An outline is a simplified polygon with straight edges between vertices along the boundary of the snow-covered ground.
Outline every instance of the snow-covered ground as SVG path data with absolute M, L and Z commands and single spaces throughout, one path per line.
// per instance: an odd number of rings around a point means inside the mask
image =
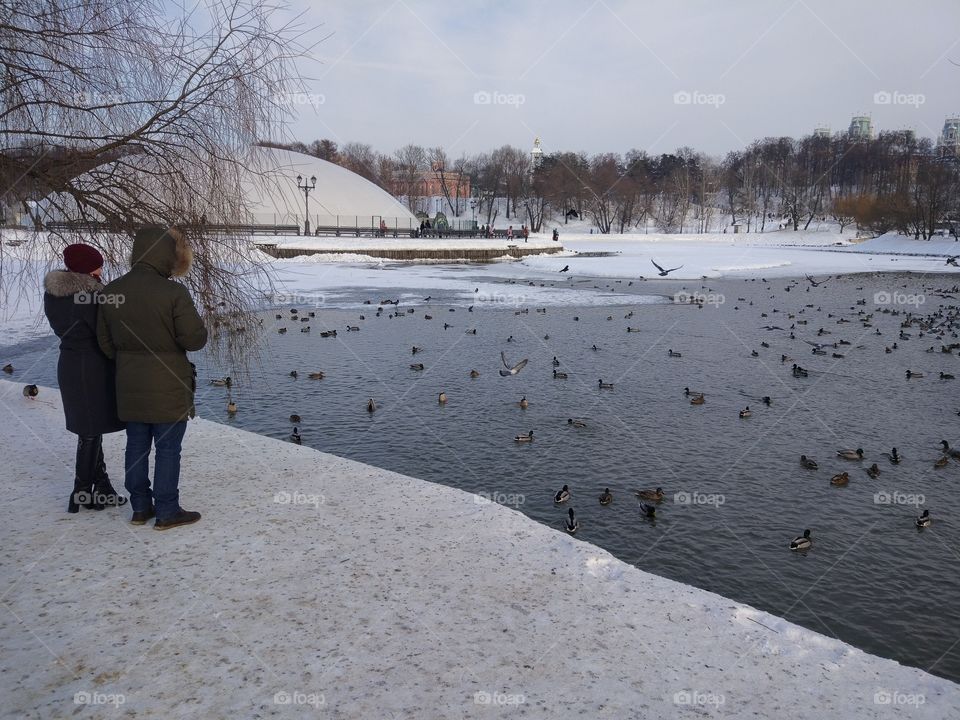
M 354 248 L 368 250 L 412 250 L 423 249 L 456 250 L 478 248 L 507 250 L 512 245 L 528 250 L 538 250 L 553 251 L 559 245 L 549 237 L 531 236 L 526 243 L 520 235 L 510 240 L 502 238 L 434 238 L 386 237 L 382 238 L 362 237 L 321 237 L 284 236 L 280 237 L 256 238 L 255 242 L 266 245 L 276 245 L 285 249 L 298 249 L 332 251 Z
M 960 718 L 960 685 L 861 651 L 726 598 L 642 572 L 600 549 L 477 496 L 205 421 L 191 421 L 184 446 L 182 504 L 205 513 L 200 524 L 164 532 L 129 525 L 128 508 L 68 515 L 64 510 L 72 476 L 73 440 L 63 429 L 58 394 L 44 387 L 35 400 L 25 400 L 17 383 L 0 381 L 0 401 L 8 421 L 0 439 L 5 515 L 0 527 L 3 612 L 0 616 L 0 690 L 4 717 L 140 717 L 193 718 L 323 716 L 334 718 L 484 718 L 496 716 L 614 718 Z M 106 461 L 119 486 L 123 435 L 106 437 Z

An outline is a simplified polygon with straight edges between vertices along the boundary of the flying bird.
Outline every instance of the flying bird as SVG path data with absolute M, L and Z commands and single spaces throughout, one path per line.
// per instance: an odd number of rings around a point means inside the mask
M 501 352 L 501 359 L 505 369 L 500 369 L 499 374 L 504 377 L 518 374 L 528 363 L 528 359 L 526 358 L 522 360 L 515 365 L 511 367 L 507 361 L 504 352 Z
M 665 277 L 671 272 L 681 269 L 683 265 L 670 269 L 665 269 L 659 265 L 651 259 L 652 264 L 658 269 L 660 277 Z
M 824 284 L 830 280 L 833 276 L 829 276 L 825 279 L 821 281 L 817 281 L 810 276 L 806 274 L 806 279 L 813 287 L 817 287 Z
M 564 273 L 562 272 L 568 272 L 569 270 L 569 265 L 565 265 L 565 267 L 558 272 Z

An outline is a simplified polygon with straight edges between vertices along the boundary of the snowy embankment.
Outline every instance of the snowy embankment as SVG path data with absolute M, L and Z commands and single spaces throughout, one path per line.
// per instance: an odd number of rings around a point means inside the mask
M 379 250 L 459 250 L 479 248 L 506 251 L 511 245 L 530 250 L 555 250 L 558 244 L 548 237 L 532 236 L 525 242 L 521 235 L 509 240 L 502 238 L 432 238 L 390 237 L 378 238 L 345 236 L 338 237 L 285 236 L 273 237 L 255 237 L 252 242 L 263 245 L 274 245 L 286 249 L 297 249 L 330 252 L 350 252 L 354 249 Z
M 598 235 L 571 234 L 562 237 L 567 253 L 527 258 L 521 261 L 524 267 L 549 274 L 569 265 L 571 273 L 601 277 L 658 277 L 652 260 L 665 268 L 680 268 L 669 275 L 673 279 L 691 279 L 729 277 L 797 277 L 806 274 L 827 275 L 872 272 L 890 272 L 957 273 L 959 268 L 945 264 L 946 257 L 960 255 L 960 245 L 951 238 L 937 238 L 926 242 L 892 234 L 853 244 L 848 237 L 836 232 L 796 232 L 784 230 L 768 233 L 683 235 L 662 234 Z M 577 257 L 578 253 L 610 253 L 607 257 Z
M 0 437 L 6 517 L 0 527 L 4 611 L 1 622 L 3 714 L 12 717 L 122 716 L 179 718 L 288 716 L 294 712 L 338 718 L 487 718 L 507 712 L 531 717 L 648 718 L 944 718 L 960 716 L 960 685 L 864 652 L 722 597 L 642 572 L 597 548 L 476 496 L 202 420 L 191 422 L 184 449 L 182 504 L 205 514 L 200 524 L 164 532 L 130 525 L 128 508 L 68 515 L 64 510 L 72 476 L 73 441 L 63 429 L 58 394 L 42 387 L 38 399 L 25 400 L 17 383 L 0 381 L 0 401 L 7 412 L 7 430 Z M 106 437 L 107 465 L 119 480 L 123 436 Z

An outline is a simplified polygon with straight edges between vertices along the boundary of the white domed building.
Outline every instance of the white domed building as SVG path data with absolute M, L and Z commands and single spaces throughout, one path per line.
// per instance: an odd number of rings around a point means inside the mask
M 419 226 L 419 220 L 402 204 L 380 187 L 346 168 L 309 155 L 272 148 L 260 148 L 255 169 L 242 182 L 250 214 L 247 222 L 254 225 L 297 226 L 302 233 L 307 219 L 311 233 L 318 229 L 363 227 L 380 228 L 382 223 L 391 231 L 411 231 Z M 311 188 L 305 198 L 304 186 Z

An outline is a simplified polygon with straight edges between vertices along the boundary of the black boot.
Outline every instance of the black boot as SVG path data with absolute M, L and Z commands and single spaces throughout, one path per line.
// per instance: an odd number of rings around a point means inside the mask
M 73 508 L 77 505 L 83 505 L 86 509 L 97 510 L 102 510 L 105 506 L 96 495 L 94 491 L 94 483 L 97 473 L 97 462 L 101 448 L 101 436 L 81 437 L 78 440 L 76 460 L 76 473 L 73 493 L 71 497 L 71 502 L 68 506 L 68 512 L 77 512 Z
M 79 505 L 78 498 L 83 499 L 84 490 L 79 478 L 75 478 L 74 487 L 68 502 L 68 513 L 79 513 Z
M 124 505 L 128 502 L 128 498 L 118 494 L 111 484 L 106 468 L 102 450 L 102 443 L 100 443 L 95 478 L 93 487 L 96 495 L 96 500 L 108 506 L 114 506 L 119 507 Z

